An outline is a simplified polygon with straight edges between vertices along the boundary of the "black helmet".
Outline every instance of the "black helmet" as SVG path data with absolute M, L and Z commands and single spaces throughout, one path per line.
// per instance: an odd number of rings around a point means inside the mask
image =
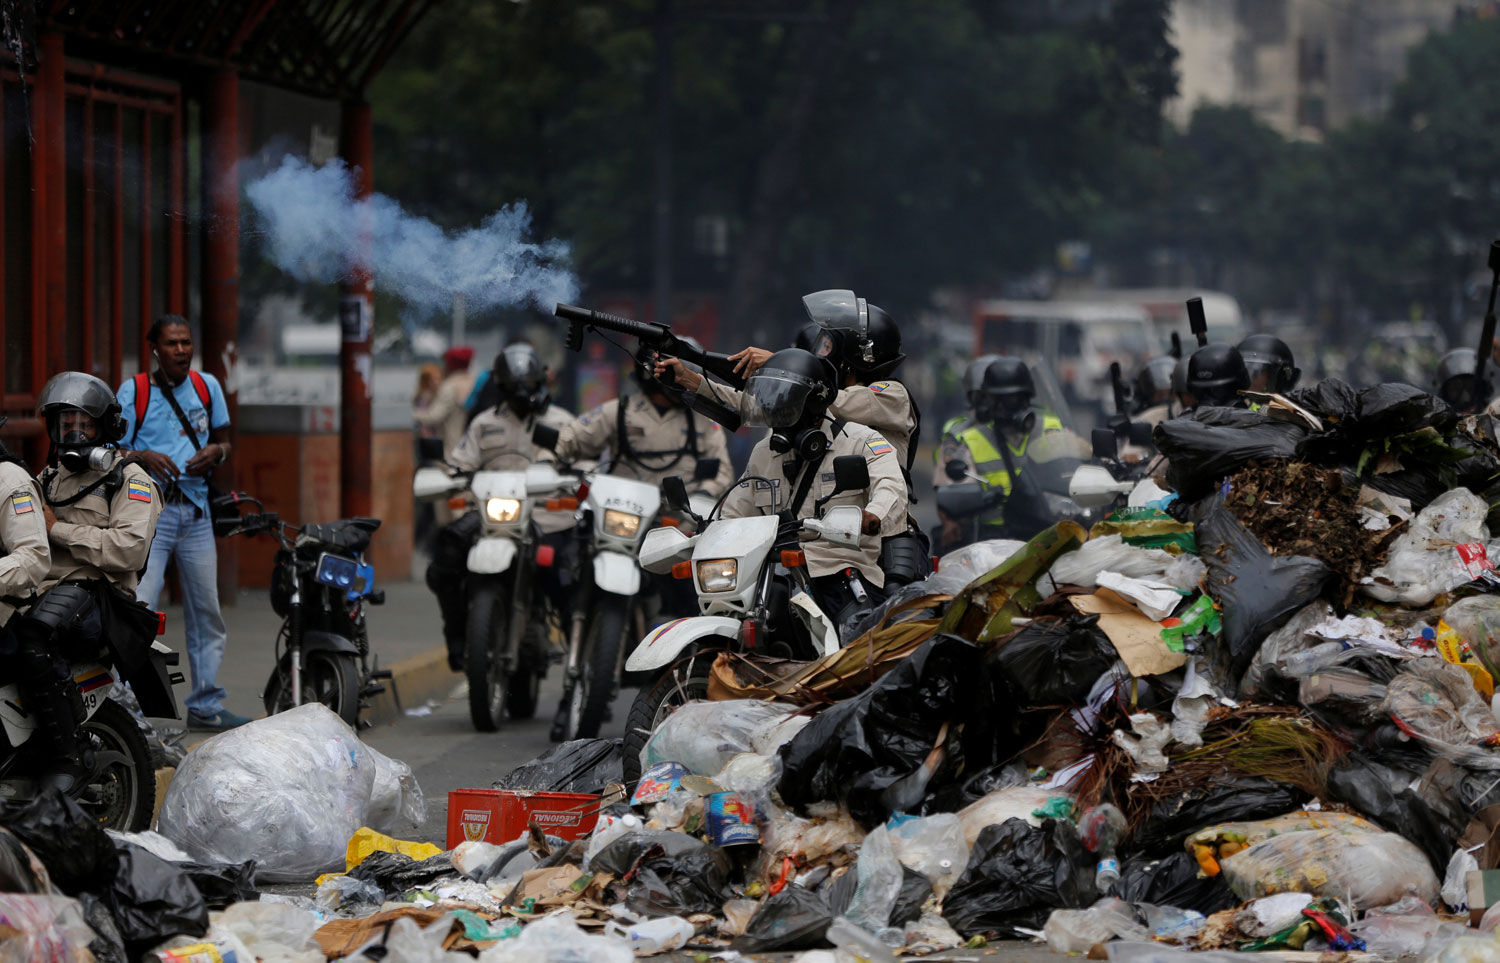
M 518 416 L 539 415 L 545 411 L 549 403 L 546 379 L 547 369 L 531 344 L 517 343 L 506 347 L 496 357 L 491 375 L 498 390 L 497 406 L 508 403 Z
M 53 376 L 44 386 L 38 400 L 38 413 L 45 422 L 49 438 L 65 467 L 77 471 L 107 467 L 109 458 L 103 447 L 119 440 L 124 435 L 126 427 L 122 414 L 122 409 L 113 391 L 101 379 L 83 372 L 69 371 Z M 64 430 L 63 417 L 67 412 L 81 412 L 91 417 L 96 428 L 92 434 L 77 430 Z
M 1252 384 L 1262 377 L 1266 378 L 1263 386 L 1255 389 L 1275 393 L 1288 391 L 1295 387 L 1300 377 L 1300 369 L 1296 367 L 1291 349 L 1281 340 L 1269 334 L 1254 334 L 1245 339 L 1236 347 L 1246 365 Z
M 1448 352 L 1440 359 L 1437 370 L 1436 383 L 1439 397 L 1456 410 L 1462 412 L 1474 412 L 1480 410 L 1488 402 L 1491 391 L 1488 382 L 1481 383 L 1474 377 L 1478 359 L 1474 348 L 1457 348 Z
M 741 413 L 745 426 L 768 427 L 779 434 L 793 429 L 817 427 L 837 392 L 837 371 L 830 361 L 798 348 L 788 348 L 774 353 L 747 381 L 741 397 Z
M 1028 412 L 1035 394 L 1035 386 L 1029 367 L 1019 358 L 998 355 L 987 362 L 978 380 L 978 385 L 968 391 L 968 401 L 979 421 L 1015 424 Z
M 1218 406 L 1233 405 L 1238 399 L 1238 392 L 1249 388 L 1249 374 L 1243 358 L 1234 347 L 1221 344 L 1210 344 L 1196 350 L 1189 358 L 1186 375 L 1187 391 L 1193 395 L 1199 404 Z
M 793 340 L 793 346 L 811 353 L 815 348 L 818 337 L 822 330 L 821 326 L 813 321 L 807 321 L 799 329 Z
M 963 378 L 963 386 L 966 399 L 972 403 L 974 393 L 982 386 L 985 373 L 990 363 L 1003 357 L 997 354 L 987 354 L 979 357 L 970 362 L 965 371 Z
M 1168 402 L 1173 391 L 1173 376 L 1179 360 L 1167 355 L 1161 355 L 1149 359 L 1135 377 L 1134 387 L 1137 413 L 1162 403 L 1157 400 L 1159 395 L 1166 393 Z
M 886 311 L 856 296 L 852 290 L 832 289 L 805 295 L 802 300 L 808 317 L 822 328 L 814 343 L 813 353 L 830 359 L 836 365 L 840 377 L 852 373 L 857 381 L 866 382 L 888 377 L 904 359 L 899 328 Z

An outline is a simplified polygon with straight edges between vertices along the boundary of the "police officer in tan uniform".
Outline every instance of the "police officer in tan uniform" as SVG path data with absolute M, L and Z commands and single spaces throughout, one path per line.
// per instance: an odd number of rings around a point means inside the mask
M 44 595 L 15 623 L 23 685 L 36 697 L 36 717 L 50 745 L 53 767 L 43 781 L 66 792 L 77 791 L 87 773 L 79 750 L 77 692 L 68 674 L 68 660 L 97 657 L 106 644 L 113 651 L 117 668 L 125 681 L 132 681 L 132 670 L 143 663 L 151 639 L 126 636 L 113 614 L 122 606 L 135 606 L 134 589 L 148 562 L 150 546 L 161 504 L 153 480 L 139 463 L 126 459 L 115 446 L 126 428 L 116 396 L 102 380 L 81 372 L 64 372 L 51 379 L 40 394 L 39 409 L 52 443 L 55 462 L 40 475 L 41 506 L 50 545 L 50 566 L 40 587 Z
M 515 471 L 539 461 L 554 461 L 553 453 L 536 445 L 531 438 L 537 424 L 548 425 L 562 433 L 577 421 L 568 411 L 551 404 L 547 389 L 547 370 L 532 345 L 517 342 L 504 348 L 495 361 L 490 380 L 498 389 L 498 404 L 477 414 L 446 460 L 449 466 L 466 473 L 482 470 Z M 435 542 L 433 558 L 426 573 L 427 583 L 439 600 L 451 669 L 462 672 L 464 662 L 467 601 L 465 586 L 468 553 L 483 527 L 478 512 L 473 510 L 441 529 Z M 561 552 L 566 549 L 566 534 L 575 524 L 572 513 L 540 510 L 532 515 L 544 543 Z M 555 577 L 542 582 L 560 606 L 562 601 Z
M 665 392 L 655 374 L 657 363 L 655 352 L 643 347 L 637 354 L 635 376 L 642 391 L 631 396 L 611 400 L 580 416 L 576 424 L 563 431 L 556 450 L 561 459 L 569 462 L 599 458 L 606 450 L 610 451 L 608 473 L 657 485 L 671 475 L 683 477 L 690 491 L 700 491 L 716 499 L 733 483 L 735 476 L 723 428 L 691 411 Z M 698 462 L 707 459 L 718 459 L 717 472 L 710 478 L 696 479 Z
M 808 518 L 827 508 L 852 505 L 863 509 L 863 537 L 857 547 L 838 546 L 820 539 L 805 543 L 804 550 L 817 602 L 843 628 L 884 599 L 887 577 L 880 563 L 882 538 L 905 530 L 908 506 L 906 488 L 894 445 L 872 428 L 827 416 L 836 393 L 837 373 L 831 362 L 793 347 L 771 355 L 745 385 L 741 409 L 746 424 L 771 428 L 771 435 L 761 440 L 752 452 L 744 475 L 723 504 L 725 518 L 773 513 L 790 504 L 795 517 Z M 832 494 L 835 487 L 834 459 L 850 454 L 864 458 L 871 480 L 866 490 Z

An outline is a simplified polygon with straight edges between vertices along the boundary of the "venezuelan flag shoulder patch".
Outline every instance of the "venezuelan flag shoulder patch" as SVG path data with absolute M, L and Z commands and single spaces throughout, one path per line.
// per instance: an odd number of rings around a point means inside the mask
M 869 386 L 871 391 L 876 392 L 882 392 L 890 386 L 890 381 L 881 381 L 873 383 Z
M 34 500 L 31 494 L 27 492 L 19 492 L 10 496 L 14 514 L 20 515 L 34 512 Z
M 893 452 L 893 448 L 891 444 L 882 438 L 866 442 L 869 452 L 876 455 Z
M 141 501 L 149 503 L 152 499 L 150 486 L 147 482 L 135 480 L 131 480 L 127 482 L 127 499 Z

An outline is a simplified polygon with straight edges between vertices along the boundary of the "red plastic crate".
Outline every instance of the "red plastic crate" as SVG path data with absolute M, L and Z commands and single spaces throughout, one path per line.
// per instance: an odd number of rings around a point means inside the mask
M 601 797 L 590 794 L 516 790 L 460 789 L 451 791 L 448 796 L 447 846 L 450 850 L 465 840 L 502 844 L 522 836 L 533 819 L 547 834 L 570 840 L 582 839 L 594 830 Z

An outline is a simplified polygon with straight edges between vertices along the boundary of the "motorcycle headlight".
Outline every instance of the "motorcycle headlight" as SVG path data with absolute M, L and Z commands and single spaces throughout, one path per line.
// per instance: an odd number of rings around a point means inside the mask
M 486 500 L 485 507 L 485 513 L 490 521 L 498 523 L 507 523 L 515 521 L 520 513 L 521 503 L 518 499 L 493 497 Z
M 613 536 L 625 538 L 634 538 L 638 532 L 641 524 L 641 516 L 630 513 L 612 509 L 607 509 L 604 514 L 603 529 L 606 534 Z
M 697 564 L 697 576 L 700 590 L 705 593 L 714 593 L 734 591 L 737 581 L 737 559 L 715 559 L 702 561 Z

